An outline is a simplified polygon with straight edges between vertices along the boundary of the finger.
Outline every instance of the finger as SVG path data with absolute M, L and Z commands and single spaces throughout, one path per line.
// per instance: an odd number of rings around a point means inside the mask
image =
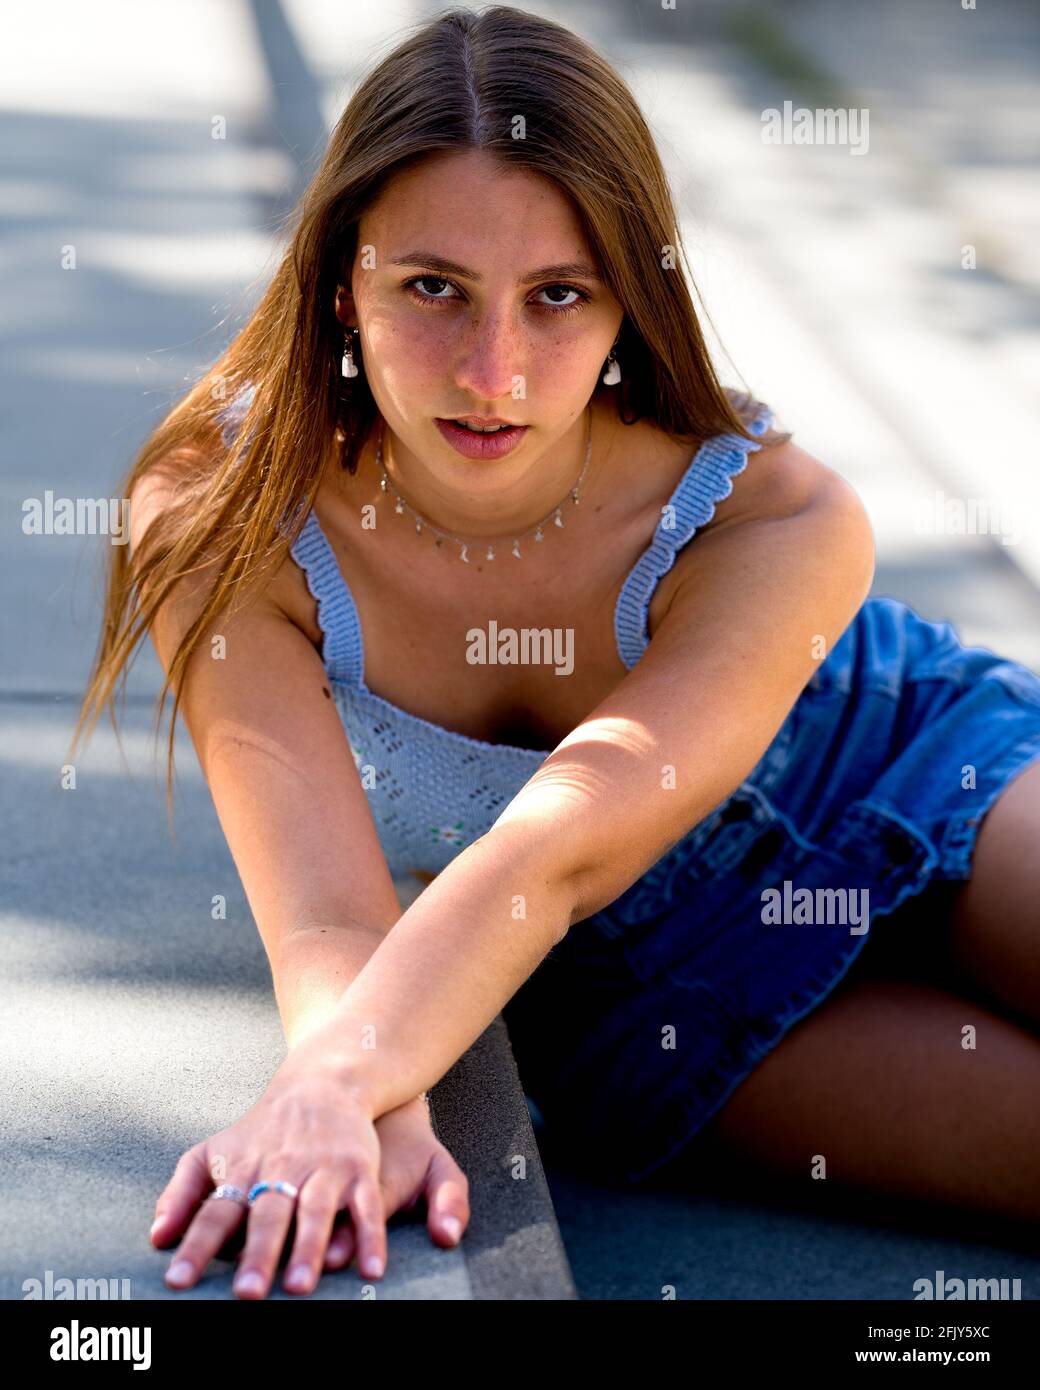
M 338 1183 L 330 1172 L 318 1172 L 301 1187 L 296 1209 L 296 1234 L 283 1286 L 289 1293 L 310 1293 L 319 1280 L 337 1212 Z
M 464 1173 L 447 1150 L 442 1147 L 436 1151 L 431 1161 L 425 1189 L 428 1212 L 427 1225 L 431 1236 L 439 1243 L 452 1246 L 458 1243 L 470 1219 L 469 1188 L 468 1181 Z
M 199 1204 L 213 1187 L 213 1182 L 207 1167 L 205 1146 L 198 1145 L 182 1154 L 175 1167 L 174 1174 L 156 1202 L 155 1214 L 149 1237 L 154 1246 L 161 1249 L 180 1236 Z
M 387 1259 L 387 1243 L 385 1214 L 382 1194 L 377 1178 L 373 1175 L 358 1178 L 348 1189 L 347 1200 L 353 1219 L 357 1246 L 359 1271 L 364 1278 L 381 1278 L 385 1271 Z
M 259 1195 L 250 1209 L 246 1239 L 233 1285 L 233 1291 L 239 1298 L 256 1299 L 266 1297 L 271 1285 L 295 1211 L 297 1199 L 272 1189 Z
M 341 1215 L 335 1226 L 326 1252 L 324 1268 L 329 1271 L 345 1268 L 353 1257 L 356 1242 L 352 1221 L 348 1213 Z
M 166 1272 L 165 1281 L 169 1287 L 180 1289 L 192 1287 L 203 1274 L 211 1259 L 222 1249 L 245 1219 L 246 1209 L 242 1201 L 223 1198 L 205 1200 L 190 1224 Z M 248 1190 L 249 1180 L 245 1178 L 236 1183 L 244 1189 Z

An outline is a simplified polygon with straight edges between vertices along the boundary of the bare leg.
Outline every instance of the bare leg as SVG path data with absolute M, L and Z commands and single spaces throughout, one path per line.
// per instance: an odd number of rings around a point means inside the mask
M 1025 1025 L 1040 1028 L 1040 762 L 1027 768 L 1007 786 L 980 824 L 970 879 L 962 885 L 954 903 L 949 938 L 952 959 L 958 968 L 982 988 L 997 1008 L 1011 1009 Z
M 1011 782 L 983 820 L 967 883 L 939 883 L 871 928 L 871 939 L 845 979 L 820 1007 L 798 1023 L 740 1086 L 693 1144 L 703 1155 L 734 1154 L 790 1176 L 809 1178 L 814 1155 L 826 1157 L 828 1178 L 847 1185 L 968 1207 L 1032 1222 L 1040 1221 L 1040 867 L 1040 769 L 1037 763 Z M 975 1028 L 975 1050 L 962 1046 L 965 1025 Z
M 732 1153 L 809 1184 L 818 1155 L 826 1159 L 826 1181 L 1035 1222 L 1040 1214 L 1040 1040 L 1020 1026 L 964 998 L 918 982 L 861 977 L 839 987 L 819 1008 L 798 1023 L 737 1089 L 702 1133 L 711 1152 Z M 976 1031 L 975 1051 L 962 1047 L 962 1030 L 970 1023 Z

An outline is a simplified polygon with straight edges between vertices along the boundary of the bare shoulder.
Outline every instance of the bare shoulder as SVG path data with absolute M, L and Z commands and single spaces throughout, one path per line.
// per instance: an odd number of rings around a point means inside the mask
M 769 575 L 784 574 L 788 583 L 795 573 L 824 570 L 833 589 L 855 591 L 858 604 L 868 591 L 876 569 L 876 544 L 871 522 L 858 493 L 840 474 L 789 440 L 751 453 L 746 469 L 734 477 L 733 493 L 718 504 L 714 518 L 676 558 L 675 578 L 667 611 L 683 608 L 697 620 L 703 605 L 719 598 L 713 586 L 726 580 L 727 567 L 737 564 L 744 576 L 763 567 Z
M 858 512 L 864 519 L 866 514 L 856 491 L 841 475 L 792 441 L 764 446 L 749 454 L 747 465 L 732 480 L 732 493 L 716 506 L 715 515 L 703 531 L 720 531 L 740 523 L 793 516 L 811 506 L 833 506 L 837 512 L 848 510 L 851 520 Z
M 145 538 L 155 523 L 161 523 L 165 515 L 184 498 L 185 489 L 190 486 L 190 476 L 200 467 L 201 450 L 182 447 L 164 455 L 136 479 L 129 491 L 129 556 L 136 560 Z M 212 578 L 209 566 L 200 566 L 199 571 L 191 582 L 183 580 L 177 587 L 178 601 L 188 594 L 201 592 Z
M 130 555 L 134 554 L 152 523 L 177 501 L 192 474 L 205 467 L 204 450 L 200 447 L 179 450 L 167 455 L 136 480 L 130 492 Z M 320 645 L 322 634 L 317 620 L 316 605 L 301 570 L 294 560 L 291 551 L 287 550 L 281 560 L 271 571 L 262 585 L 253 592 L 252 601 L 262 611 L 273 611 L 301 630 L 312 644 Z M 220 566 L 216 559 L 199 565 L 191 581 L 183 581 L 178 587 L 180 598 L 192 601 L 196 608 L 216 579 Z
M 185 488 L 196 496 L 199 472 L 205 470 L 205 460 L 199 448 L 179 450 L 165 456 L 137 479 L 130 489 L 130 556 L 134 556 L 152 525 L 185 497 Z M 204 602 L 220 573 L 222 566 L 219 556 L 201 558 L 194 567 L 192 574 L 181 579 L 173 590 L 173 606 L 186 613 L 196 611 Z M 288 618 L 294 615 L 284 611 L 286 602 L 295 611 L 299 606 L 292 572 L 295 568 L 287 556 L 267 581 L 253 592 L 253 601 L 263 610 L 274 608 Z
M 168 508 L 176 498 L 183 483 L 184 469 L 182 461 L 175 457 L 167 457 L 139 477 L 131 488 L 129 498 L 130 532 L 130 554 L 136 553 L 149 528 Z

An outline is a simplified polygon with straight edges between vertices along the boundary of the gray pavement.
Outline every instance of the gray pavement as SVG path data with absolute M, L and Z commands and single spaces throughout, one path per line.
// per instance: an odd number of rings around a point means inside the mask
M 162 674 L 147 645 L 129 681 L 126 771 L 104 723 L 77 768 L 77 790 L 60 790 L 57 777 L 98 628 L 98 548 L 94 537 L 24 536 L 15 521 L 27 496 L 108 494 L 153 422 L 240 326 L 273 264 L 271 228 L 296 195 L 323 130 L 340 111 L 361 61 L 430 6 L 351 0 L 350 21 L 321 1 L 196 3 L 173 6 L 52 5 L 48 25 L 9 15 L 0 64 L 7 295 L 0 320 L 4 419 L 1 497 L 10 521 L 0 551 L 4 588 L 0 690 L 2 999 L 8 1054 L 0 1101 L 9 1215 L 0 1266 L 0 1297 L 19 1298 L 25 1277 L 131 1277 L 135 1297 L 164 1296 L 165 1258 L 146 1244 L 147 1216 L 177 1154 L 252 1101 L 283 1047 L 266 962 L 190 744 L 180 739 L 177 838 L 171 845 L 151 756 L 151 702 Z M 835 4 L 729 6 L 707 1 L 695 8 L 580 3 L 528 6 L 578 28 L 614 58 L 648 111 L 675 185 L 698 284 L 720 334 L 720 350 L 802 444 L 855 484 L 874 520 L 880 562 L 875 587 L 1040 670 L 1040 575 L 1033 437 L 1038 411 L 1035 199 L 1018 196 L 1037 151 L 1008 141 L 1035 106 L 1036 10 L 1019 4 L 978 16 L 986 61 L 953 66 L 963 50 L 952 29 L 928 83 L 938 10 L 931 4 L 887 37 L 882 6 L 862 7 L 853 30 Z M 547 1155 L 544 1173 L 500 1024 L 495 1024 L 436 1090 L 436 1124 L 475 1186 L 474 1222 L 461 1251 L 437 1251 L 414 1222 L 394 1226 L 386 1298 L 658 1298 L 667 1284 L 682 1298 L 910 1298 L 912 1281 L 939 1268 L 1023 1277 L 1024 1296 L 1036 1296 L 1035 1254 L 1011 1232 L 864 1201 L 815 1205 L 756 1176 L 694 1172 L 675 1185 L 609 1189 Z M 846 151 L 763 147 L 758 130 L 762 108 L 829 89 L 870 93 L 873 153 L 850 164 Z M 1015 505 L 1024 533 L 1014 546 L 988 535 L 920 535 L 909 518 L 940 487 L 950 496 L 1002 498 Z M 170 1297 L 228 1297 L 229 1273 L 216 1264 L 199 1290 Z M 315 1297 L 358 1297 L 356 1274 L 324 1278 Z M 955 269 L 963 242 L 978 242 L 981 274 L 970 282 Z M 529 1158 L 527 1183 L 506 1178 L 507 1156 Z M 211 920 L 212 893 L 227 895 L 227 920 Z M 957 112 L 968 77 L 976 124 Z M 210 139 L 215 114 L 227 117 L 227 141 Z
M 101 3 L 89 12 L 59 3 L 46 26 L 6 14 L 7 44 L 0 53 L 0 120 L 3 124 L 6 293 L 2 332 L 4 414 L 2 502 L 9 521 L 0 553 L 6 601 L 0 610 L 0 798 L 6 834 L 0 862 L 0 993 L 7 1061 L 0 1084 L 0 1134 L 9 1199 L 0 1262 L 0 1298 L 20 1299 L 26 1278 L 127 1279 L 131 1298 L 228 1298 L 233 1266 L 217 1260 L 194 1291 L 174 1293 L 161 1280 L 170 1259 L 146 1241 L 154 1203 L 182 1151 L 248 1108 L 285 1053 L 266 958 L 188 738 L 179 730 L 175 837 L 170 839 L 152 739 L 153 703 L 163 674 L 149 642 L 131 672 L 119 747 L 105 718 L 75 763 L 76 787 L 60 787 L 78 700 L 97 638 L 103 538 L 21 532 L 26 498 L 109 496 L 145 433 L 242 324 L 273 261 L 271 230 L 299 192 L 302 166 L 321 131 L 279 4 L 162 5 L 146 10 Z M 497 1020 L 439 1084 L 431 1097 L 435 1124 L 470 1178 L 472 1219 L 461 1247 L 441 1251 L 416 1219 L 395 1219 L 380 1299 L 571 1299 L 573 1286 L 504 1025 Z M 363 1287 L 355 1271 L 324 1277 L 312 1298 L 358 1298 Z M 226 898 L 226 919 L 214 923 L 209 905 L 217 892 Z M 215 116 L 225 121 L 225 139 L 211 139 Z
M 105 725 L 76 765 L 76 787 L 63 790 L 57 776 L 68 711 L 64 703 L 6 705 L 0 718 L 0 811 L 6 831 L 0 882 L 2 913 L 0 992 L 5 1064 L 0 1089 L 0 1140 L 6 1189 L 5 1234 L 0 1250 L 0 1299 L 19 1299 L 26 1279 L 127 1279 L 132 1299 L 229 1298 L 234 1264 L 218 1259 L 192 1291 L 170 1291 L 162 1280 L 173 1253 L 156 1251 L 146 1239 L 156 1201 L 183 1150 L 233 1121 L 253 1104 L 285 1053 L 267 960 L 188 738 L 178 737 L 176 837 L 172 845 L 153 775 L 150 708 L 130 706 L 124 732 L 125 768 Z M 567 1299 L 574 1289 L 503 1022 L 498 1019 L 434 1089 L 431 1099 L 435 1127 L 471 1183 L 471 1225 L 456 1249 L 436 1248 L 418 1218 L 398 1217 L 391 1226 L 387 1276 L 373 1287 L 379 1299 Z M 324 1276 L 311 1298 L 359 1299 L 365 1286 L 354 1269 Z M 215 895 L 224 897 L 224 918 L 211 915 Z M 292 1299 L 277 1284 L 269 1297 Z

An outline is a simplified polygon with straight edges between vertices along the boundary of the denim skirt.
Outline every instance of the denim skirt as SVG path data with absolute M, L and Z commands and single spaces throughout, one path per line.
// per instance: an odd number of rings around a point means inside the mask
M 937 880 L 967 880 L 981 819 L 1010 781 L 1040 756 L 1040 676 L 986 649 L 962 645 L 950 623 L 927 621 L 898 599 L 870 597 L 813 676 L 759 763 L 740 786 L 611 905 L 572 927 L 503 1009 L 525 1093 L 536 1103 L 550 1149 L 559 1146 L 607 1181 L 636 1184 L 676 1157 L 771 1049 L 836 987 L 864 947 L 872 920 L 891 912 Z

